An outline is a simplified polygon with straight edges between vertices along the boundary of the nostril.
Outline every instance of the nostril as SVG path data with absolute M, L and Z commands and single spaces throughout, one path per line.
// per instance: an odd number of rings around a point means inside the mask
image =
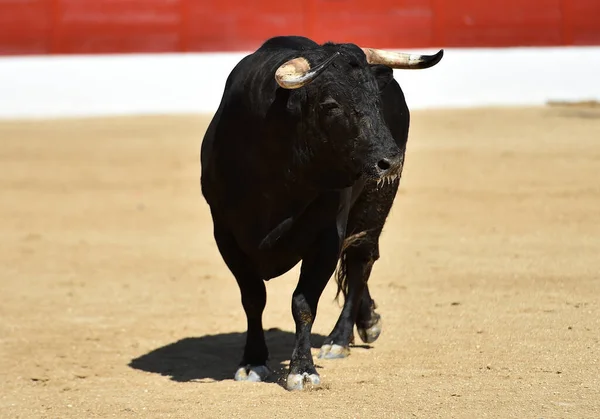
M 391 163 L 386 159 L 381 159 L 377 164 L 377 166 L 380 170 L 385 171 L 389 170 L 391 166 Z

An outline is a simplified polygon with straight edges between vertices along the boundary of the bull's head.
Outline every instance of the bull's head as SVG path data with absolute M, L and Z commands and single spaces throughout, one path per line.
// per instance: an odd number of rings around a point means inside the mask
M 352 183 L 360 175 L 377 180 L 390 180 L 398 177 L 402 169 L 404 153 L 396 143 L 383 117 L 381 91 L 393 77 L 391 69 L 424 69 L 436 65 L 443 57 L 443 49 L 434 55 L 421 55 L 392 52 L 368 48 L 360 48 L 352 44 L 326 44 L 319 49 L 303 51 L 303 56 L 295 58 L 279 66 L 275 74 L 275 80 L 281 88 L 290 90 L 290 100 L 298 109 L 305 121 L 303 128 L 313 155 L 322 156 L 323 163 L 339 175 L 337 183 Z M 387 71 L 378 71 L 377 67 L 387 66 Z

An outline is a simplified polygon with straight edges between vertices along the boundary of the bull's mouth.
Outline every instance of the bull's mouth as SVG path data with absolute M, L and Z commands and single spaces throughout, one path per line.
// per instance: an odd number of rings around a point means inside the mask
M 399 180 L 401 176 L 403 168 L 403 162 L 399 162 L 389 167 L 384 170 L 377 170 L 377 168 L 368 168 L 365 173 L 365 177 L 368 181 L 376 183 L 376 187 L 379 188 L 384 186 L 393 184 Z
M 400 172 L 396 172 L 398 173 L 393 173 L 380 177 L 377 179 L 375 179 L 377 184 L 377 188 L 378 188 L 395 183 L 400 178 L 401 174 Z

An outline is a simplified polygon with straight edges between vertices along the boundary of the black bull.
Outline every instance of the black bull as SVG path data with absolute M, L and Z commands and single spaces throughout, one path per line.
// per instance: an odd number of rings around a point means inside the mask
M 353 44 L 317 44 L 303 37 L 276 37 L 265 42 L 258 50 L 242 59 L 228 77 L 220 105 L 204 137 L 201 152 L 201 182 L 203 194 L 211 209 L 216 243 L 225 262 L 237 281 L 247 319 L 247 339 L 241 363 L 235 375 L 236 380 L 261 381 L 270 373 L 266 365 L 268 357 L 261 317 L 267 300 L 264 281 L 284 274 L 302 260 L 300 277 L 292 298 L 292 312 L 296 327 L 295 347 L 292 353 L 286 387 L 291 390 L 321 383 L 310 350 L 310 335 L 321 293 L 338 266 L 338 292 L 344 295 L 344 305 L 336 325 L 322 346 L 319 358 L 338 358 L 348 356 L 355 323 L 360 337 L 364 342 L 375 342 L 381 330 L 381 318 L 376 312 L 367 284 L 374 262 L 379 258 L 379 237 L 397 192 L 403 165 L 409 127 L 409 113 L 402 90 L 393 77 L 392 68 L 425 68 L 433 66 L 441 59 L 443 52 L 430 56 L 389 56 L 384 51 L 363 49 Z

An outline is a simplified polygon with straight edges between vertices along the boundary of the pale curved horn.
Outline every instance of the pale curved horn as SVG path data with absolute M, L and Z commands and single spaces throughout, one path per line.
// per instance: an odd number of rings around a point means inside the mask
M 402 53 L 388 51 L 369 48 L 361 48 L 365 54 L 369 64 L 382 64 L 397 69 L 423 69 L 431 67 L 437 64 L 442 58 L 444 53 L 443 49 L 439 50 L 435 55 L 426 55 Z
M 295 58 L 281 65 L 275 72 L 275 78 L 278 85 L 285 89 L 297 89 L 310 83 L 327 68 L 340 53 L 336 52 L 326 60 L 315 67 L 311 68 L 310 64 L 306 58 L 302 57 Z

